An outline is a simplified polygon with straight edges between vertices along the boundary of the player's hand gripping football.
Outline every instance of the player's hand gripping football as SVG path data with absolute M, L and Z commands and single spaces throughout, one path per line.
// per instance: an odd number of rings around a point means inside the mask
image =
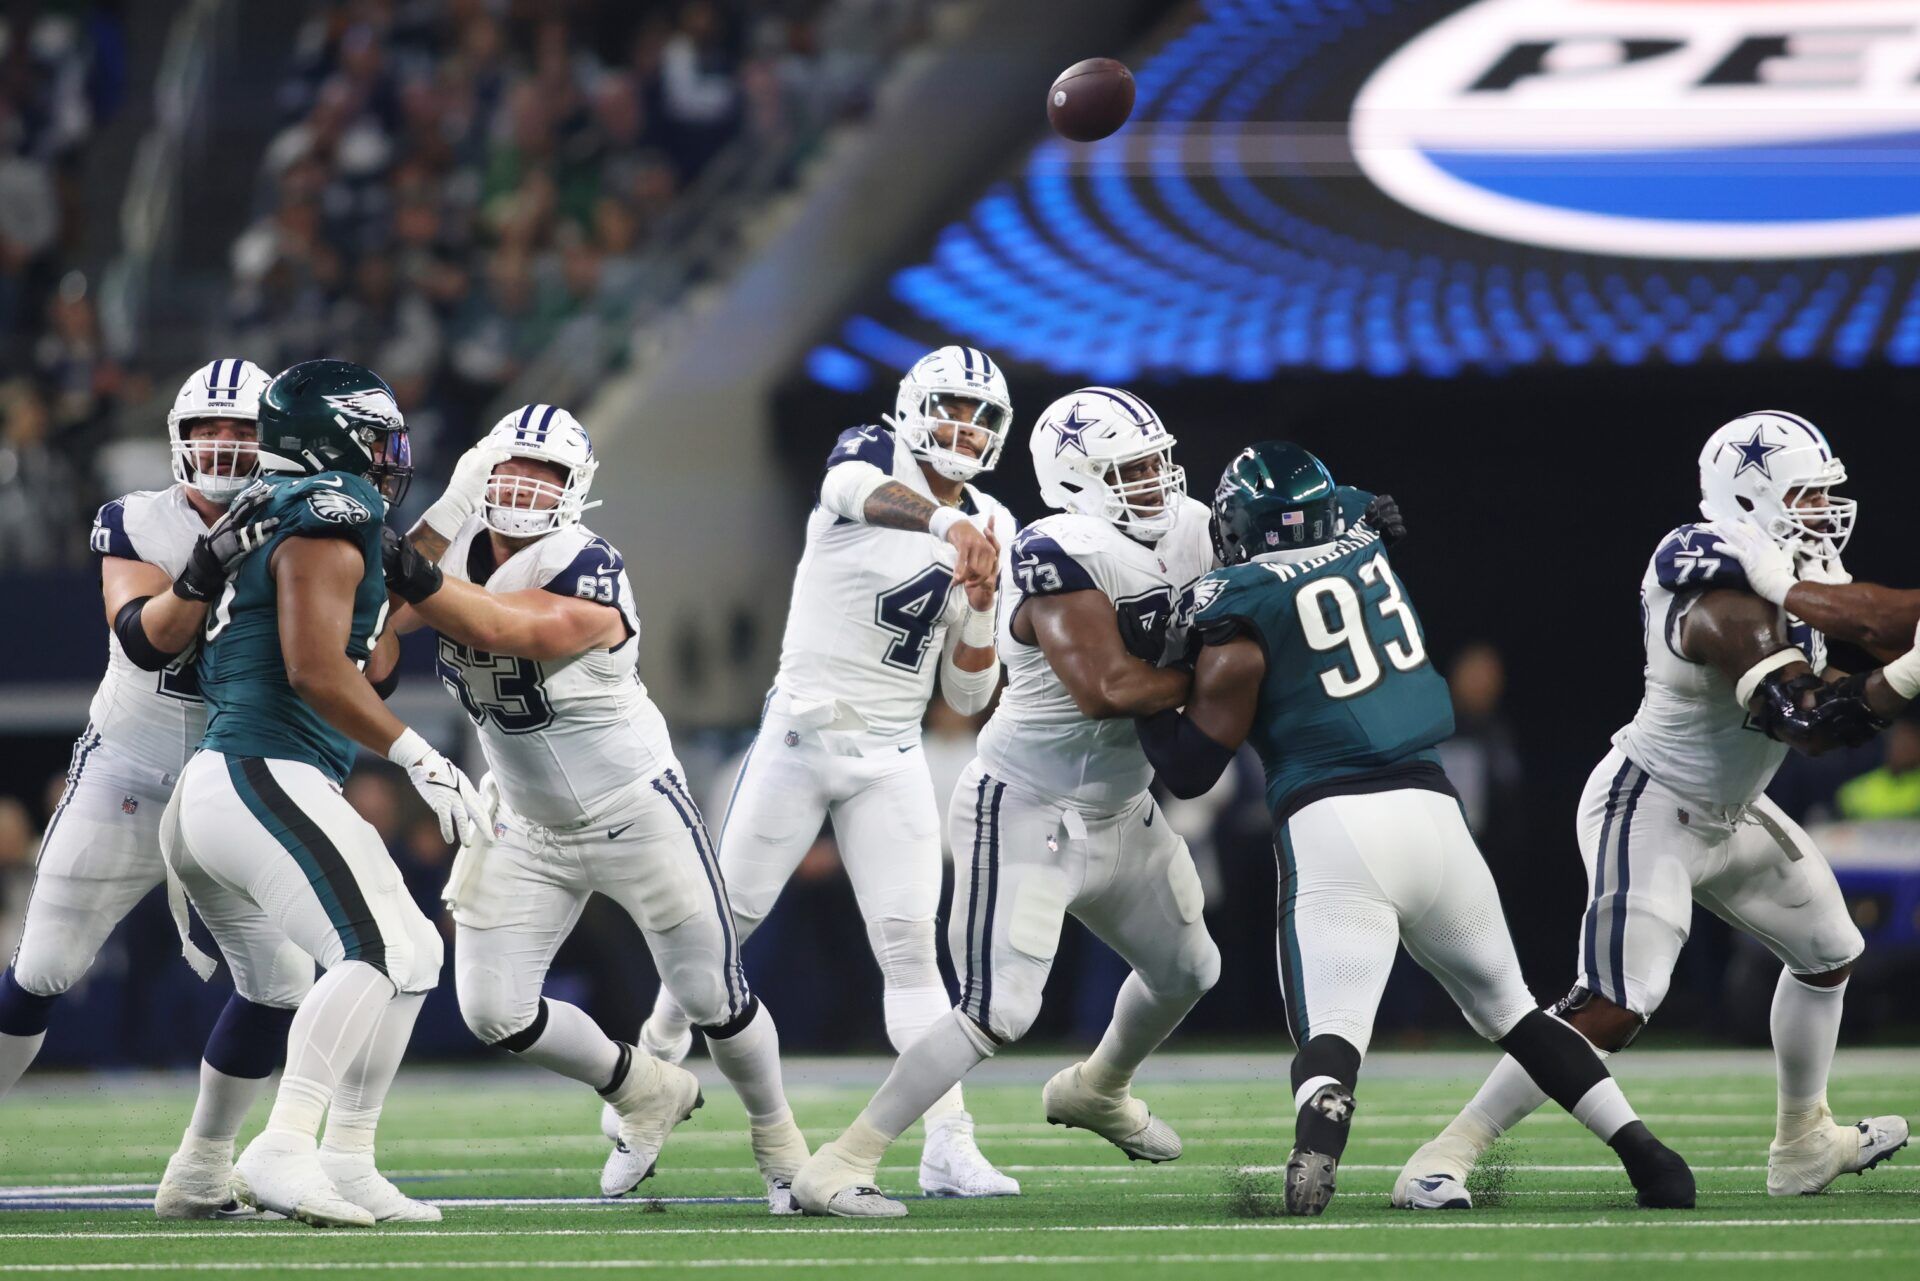
M 225 512 L 195 542 L 186 567 L 172 585 L 175 593 L 185 599 L 204 602 L 218 594 L 233 571 L 247 554 L 264 543 L 280 523 L 278 517 L 260 517 L 259 513 L 275 492 L 263 482 L 256 482 L 235 496 Z
M 1718 538 L 1714 549 L 1739 563 L 1753 592 L 1776 605 L 1781 605 L 1797 580 L 1792 557 L 1760 529 L 1745 520 L 1714 524 Z
M 463 772 L 410 727 L 403 731 L 387 751 L 388 759 L 406 769 L 409 781 L 434 812 L 443 840 L 464 845 L 471 844 L 485 820 L 483 804 L 475 787 Z

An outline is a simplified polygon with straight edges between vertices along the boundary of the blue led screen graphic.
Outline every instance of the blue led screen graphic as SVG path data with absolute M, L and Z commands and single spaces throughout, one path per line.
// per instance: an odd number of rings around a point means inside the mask
M 806 361 L 813 381 L 847 391 L 886 381 L 931 344 L 960 340 L 1061 377 L 1107 382 L 1188 377 L 1257 380 L 1310 371 L 1438 378 L 1517 369 L 1802 362 L 1840 368 L 1920 364 L 1920 1 L 1887 0 L 1202 0 L 1186 25 L 1135 59 L 1140 101 L 1131 124 L 1112 140 L 1080 148 L 1047 136 Z

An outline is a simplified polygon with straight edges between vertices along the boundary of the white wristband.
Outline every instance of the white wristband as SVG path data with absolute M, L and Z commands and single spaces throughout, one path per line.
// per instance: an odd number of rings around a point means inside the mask
M 386 756 L 389 761 L 404 768 L 412 766 L 432 751 L 431 745 L 414 729 L 406 727 L 387 749 Z
M 1911 701 L 1920 696 L 1920 646 L 1882 667 L 1882 675 L 1889 688 L 1904 699 Z
M 975 610 L 969 604 L 959 631 L 959 643 L 971 648 L 982 649 L 994 648 L 995 634 L 996 613 L 995 609 Z
M 1796 663 L 1807 663 L 1806 655 L 1797 647 L 1789 647 L 1766 657 L 1756 663 L 1737 681 L 1735 694 L 1738 705 L 1745 711 L 1752 696 L 1767 676 L 1784 667 Z
M 944 541 L 948 532 L 953 525 L 964 518 L 957 508 L 941 506 L 929 517 L 928 531 L 935 537 Z

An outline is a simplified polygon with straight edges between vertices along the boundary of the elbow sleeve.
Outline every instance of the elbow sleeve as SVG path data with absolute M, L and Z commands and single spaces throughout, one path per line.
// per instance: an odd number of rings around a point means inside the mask
M 1177 798 L 1190 799 L 1204 794 L 1214 786 L 1234 759 L 1235 751 L 1214 741 L 1177 710 L 1169 710 L 1135 720 L 1136 730 L 1146 756 L 1161 780 Z
M 395 667 L 385 676 L 377 680 L 370 682 L 377 695 L 383 700 L 390 698 L 400 682 L 400 671 L 397 662 Z
M 868 498 L 892 478 L 871 463 L 855 460 L 836 464 L 828 470 L 821 484 L 820 503 L 822 507 L 847 520 L 865 524 L 864 507 Z
M 179 655 L 162 651 L 152 644 L 145 631 L 141 616 L 144 607 L 152 598 L 148 596 L 131 600 L 116 614 L 113 630 L 128 658 L 140 669 L 148 671 L 161 671 Z
M 997 660 L 983 671 L 966 671 L 955 665 L 950 652 L 943 657 L 941 672 L 941 686 L 943 697 L 954 710 L 970 716 L 984 710 L 998 684 L 1002 666 Z

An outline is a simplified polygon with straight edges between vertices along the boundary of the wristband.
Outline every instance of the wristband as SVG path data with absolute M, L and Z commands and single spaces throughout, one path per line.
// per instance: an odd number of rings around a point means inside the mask
M 430 744 L 415 730 L 409 727 L 404 729 L 387 749 L 386 758 L 391 762 L 404 768 L 416 764 L 433 750 Z
M 935 537 L 944 541 L 947 534 L 954 525 L 964 518 L 957 508 L 941 506 L 929 518 L 928 531 Z
M 1916 648 L 1900 658 L 1882 666 L 1882 676 L 1890 689 L 1909 702 L 1920 696 L 1920 648 Z
M 997 617 L 995 609 L 975 610 L 969 603 L 959 630 L 959 644 L 978 649 L 989 649 L 995 646 L 995 625 Z
M 1769 674 L 1794 663 L 1808 663 L 1806 656 L 1798 647 L 1788 647 L 1762 659 L 1741 676 L 1736 685 L 1736 701 L 1743 710 L 1748 710 L 1749 701 Z

